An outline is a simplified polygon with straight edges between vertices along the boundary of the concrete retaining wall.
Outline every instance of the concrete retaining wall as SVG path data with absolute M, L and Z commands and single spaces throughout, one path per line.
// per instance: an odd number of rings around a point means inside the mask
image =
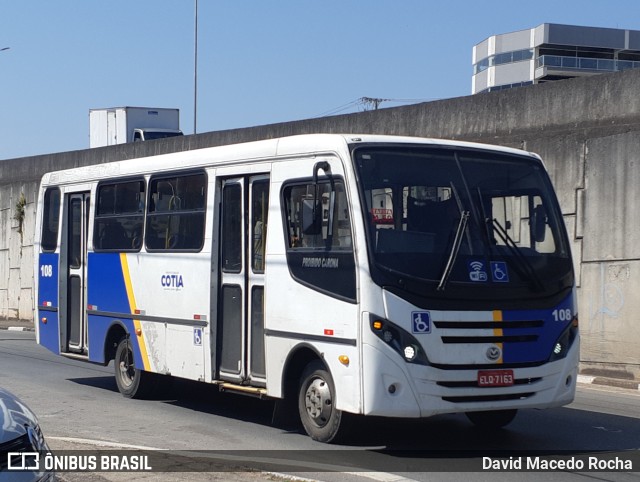
M 354 114 L 201 134 L 163 140 L 0 161 L 0 317 L 32 318 L 34 192 L 41 175 L 46 171 L 179 151 L 297 134 L 323 132 L 396 134 L 478 141 L 510 146 L 537 152 L 544 158 L 556 187 L 572 242 L 579 286 L 583 373 L 614 375 L 619 378 L 640 379 L 640 323 L 639 319 L 640 291 L 640 229 L 633 220 L 640 205 L 640 119 L 640 70 L 545 84 L 498 92 Z M 22 192 L 27 202 L 21 238 L 15 208 Z

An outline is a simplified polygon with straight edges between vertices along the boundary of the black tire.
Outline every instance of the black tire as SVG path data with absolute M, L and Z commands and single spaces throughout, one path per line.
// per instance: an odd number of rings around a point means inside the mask
M 129 338 L 122 338 L 118 344 L 114 360 L 115 378 L 118 389 L 123 396 L 127 398 L 142 398 L 148 396 L 153 390 L 157 382 L 152 373 L 146 372 L 135 367 L 133 352 Z
M 513 421 L 518 412 L 515 408 L 511 410 L 503 410 L 479 412 L 467 412 L 466 415 L 469 420 L 475 425 L 481 428 L 488 429 L 498 429 L 504 427 Z
M 340 428 L 343 423 L 343 413 L 335 407 L 335 386 L 331 374 L 320 361 L 316 360 L 308 364 L 301 376 L 298 395 L 298 410 L 303 427 L 309 436 L 314 440 L 325 443 L 334 442 L 345 432 Z

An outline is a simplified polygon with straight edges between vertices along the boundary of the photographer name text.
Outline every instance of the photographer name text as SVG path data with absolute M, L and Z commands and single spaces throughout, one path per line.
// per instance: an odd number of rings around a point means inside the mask
M 548 471 L 556 470 L 579 471 L 633 471 L 633 461 L 619 457 L 603 458 L 593 456 L 585 457 L 550 458 L 544 457 L 528 457 L 516 457 L 502 458 L 482 457 L 482 469 L 487 470 L 510 471 Z

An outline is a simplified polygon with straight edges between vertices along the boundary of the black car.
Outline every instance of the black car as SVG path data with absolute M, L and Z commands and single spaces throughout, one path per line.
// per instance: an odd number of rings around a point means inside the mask
M 33 412 L 18 398 L 6 390 L 0 388 L 0 482 L 44 481 L 49 482 L 56 480 L 54 474 L 50 471 L 44 470 L 44 455 L 49 449 L 39 426 L 37 418 Z

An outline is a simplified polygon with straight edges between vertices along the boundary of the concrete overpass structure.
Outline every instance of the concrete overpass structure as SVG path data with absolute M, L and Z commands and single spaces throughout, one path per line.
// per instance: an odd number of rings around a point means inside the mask
M 466 140 L 505 145 L 539 153 L 545 160 L 557 190 L 572 243 L 578 282 L 580 324 L 582 334 L 581 373 L 640 381 L 640 230 L 635 213 L 640 210 L 640 69 L 622 72 L 401 107 L 353 114 L 201 134 L 170 139 L 0 161 L 0 318 L 33 319 L 33 243 L 36 189 L 41 175 L 47 171 L 165 153 L 304 133 L 327 132 L 393 134 Z

